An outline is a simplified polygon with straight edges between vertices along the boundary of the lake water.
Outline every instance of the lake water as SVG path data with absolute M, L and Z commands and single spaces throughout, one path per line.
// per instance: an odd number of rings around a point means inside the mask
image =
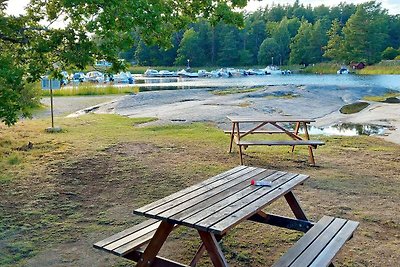
M 181 89 L 209 88 L 224 87 L 265 86 L 268 85 L 316 85 L 325 86 L 346 87 L 383 88 L 400 91 L 400 75 L 328 75 L 306 74 L 292 74 L 290 75 L 278 75 L 252 76 L 233 78 L 137 78 L 133 86 L 138 86 L 144 90 Z
M 172 105 L 177 102 L 192 101 L 198 101 L 209 97 L 209 91 L 218 88 L 273 86 L 269 90 L 265 90 L 234 96 L 239 99 L 245 99 L 251 102 L 253 111 L 268 113 L 279 110 L 285 114 L 300 113 L 315 118 L 321 117 L 337 110 L 343 105 L 353 103 L 367 96 L 382 95 L 389 90 L 400 91 L 400 75 L 330 75 L 302 74 L 254 76 L 231 78 L 152 78 L 136 77 L 135 84 L 126 86 L 138 87 L 140 91 L 151 91 L 145 94 L 139 94 L 120 102 L 117 108 L 121 114 L 131 114 L 134 109 L 151 106 L 156 98 L 158 105 Z M 340 135 L 375 135 L 384 134 L 386 129 L 380 126 L 345 124 L 341 124 L 320 128 L 312 127 L 309 134 Z M 300 93 L 302 97 L 291 99 L 291 105 L 284 98 L 268 100 L 268 96 L 273 95 L 289 93 L 295 95 Z M 186 108 L 183 114 L 179 113 L 170 121 L 184 120 L 180 117 L 188 117 L 193 118 L 197 116 L 199 111 L 190 111 Z M 215 111 L 206 118 L 213 121 L 218 121 L 222 115 Z M 221 110 L 220 113 L 226 114 L 230 112 L 243 112 L 235 110 L 235 106 L 229 106 L 228 110 Z M 219 103 L 219 109 L 224 108 L 225 103 Z M 290 107 L 297 106 L 295 111 Z M 168 113 L 173 112 L 169 108 Z M 164 90 L 175 90 L 169 92 Z

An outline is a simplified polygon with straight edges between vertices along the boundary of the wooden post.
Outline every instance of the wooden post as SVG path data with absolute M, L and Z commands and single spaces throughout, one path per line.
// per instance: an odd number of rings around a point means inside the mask
M 291 191 L 284 195 L 284 196 L 292 211 L 297 219 L 305 220 L 308 221 L 308 220 L 304 212 L 296 198 L 294 194 Z
M 159 251 L 166 240 L 168 236 L 173 229 L 174 225 L 166 222 L 162 221 L 150 242 L 146 248 L 143 255 L 139 260 L 136 266 L 136 267 L 140 267 L 151 266 Z
M 309 154 L 309 163 L 314 166 L 315 166 L 315 161 L 313 153 L 312 146 L 310 145 L 308 146 Z M 305 133 L 305 138 L 306 140 L 310 140 L 306 122 L 303 122 L 304 129 Z
M 206 232 L 198 230 L 198 232 L 203 242 L 214 266 L 217 267 L 226 267 L 229 265 L 228 264 L 217 241 L 215 236 L 213 234 Z
M 230 137 L 230 142 L 229 153 L 233 152 L 232 151 L 233 141 L 234 137 L 235 123 L 232 123 L 232 129 Z
M 298 135 L 299 130 L 300 126 L 300 122 L 296 122 L 296 124 L 294 134 L 297 135 Z M 295 146 L 292 146 L 291 152 L 293 153 L 295 148 Z

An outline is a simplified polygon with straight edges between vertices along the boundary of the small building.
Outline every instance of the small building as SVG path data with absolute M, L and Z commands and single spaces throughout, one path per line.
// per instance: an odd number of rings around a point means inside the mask
M 353 70 L 356 69 L 361 69 L 365 68 L 366 64 L 362 62 L 358 62 L 356 63 L 351 63 L 350 66 Z

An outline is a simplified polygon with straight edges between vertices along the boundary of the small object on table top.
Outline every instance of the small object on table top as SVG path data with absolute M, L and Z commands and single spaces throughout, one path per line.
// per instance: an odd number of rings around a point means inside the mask
M 261 180 L 259 181 L 251 180 L 251 185 L 260 186 L 267 186 L 271 187 L 272 186 L 272 182 L 270 181 Z

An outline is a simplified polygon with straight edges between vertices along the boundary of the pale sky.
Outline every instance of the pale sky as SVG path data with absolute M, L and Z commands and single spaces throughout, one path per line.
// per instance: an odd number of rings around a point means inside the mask
M 271 6 L 273 3 L 278 4 L 293 4 L 296 0 L 250 0 L 246 9 L 250 11 L 254 11 L 261 7 L 265 7 L 267 5 Z M 329 3 L 322 3 L 325 1 L 317 0 L 300 0 L 300 3 L 306 6 L 306 5 L 310 4 L 313 6 L 317 6 L 322 4 L 330 6 L 337 6 L 341 2 L 351 3 L 355 4 L 359 4 L 364 2 L 368 2 L 370 0 L 329 0 Z M 22 13 L 29 0 L 8 0 L 8 6 L 7 13 L 17 15 Z M 400 0 L 380 0 L 382 7 L 388 10 L 389 14 L 395 15 L 400 13 Z

